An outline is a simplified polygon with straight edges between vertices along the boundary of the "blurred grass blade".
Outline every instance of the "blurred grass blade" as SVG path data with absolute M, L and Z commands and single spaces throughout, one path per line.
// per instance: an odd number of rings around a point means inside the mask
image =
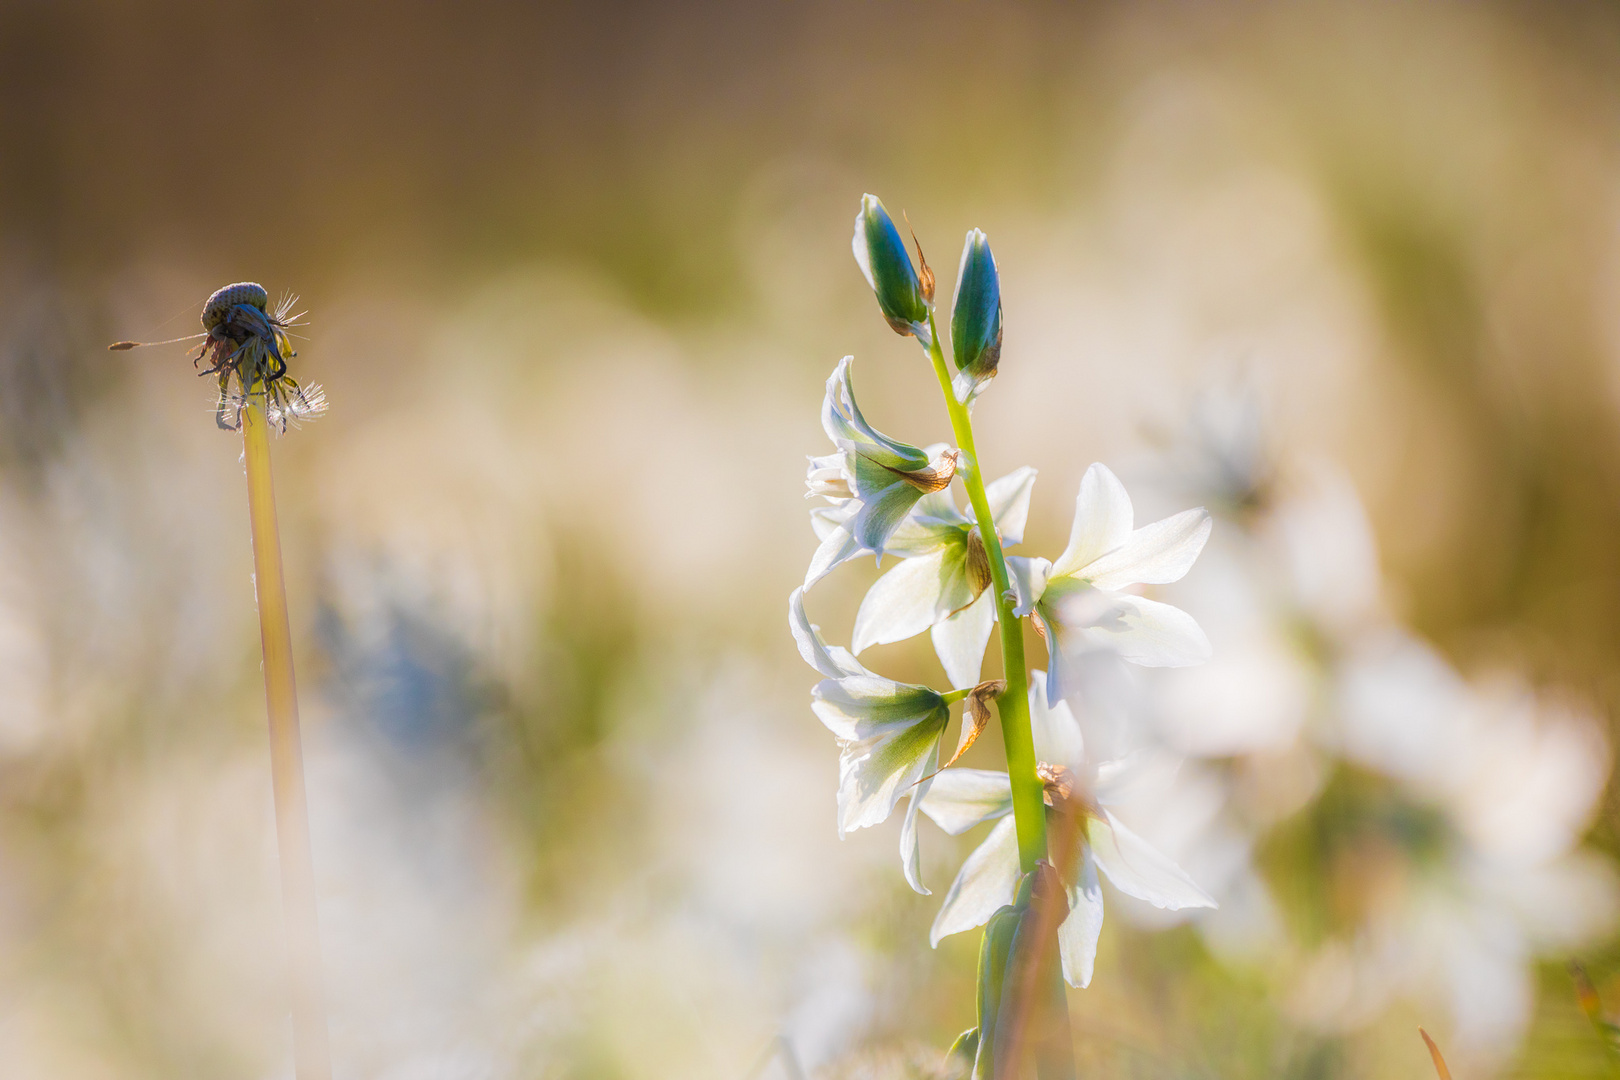
M 1440 1080 L 1451 1080 L 1451 1075 L 1438 1046 L 1424 1029 L 1420 1027 L 1419 1032 L 1429 1050 L 1435 1069 Z

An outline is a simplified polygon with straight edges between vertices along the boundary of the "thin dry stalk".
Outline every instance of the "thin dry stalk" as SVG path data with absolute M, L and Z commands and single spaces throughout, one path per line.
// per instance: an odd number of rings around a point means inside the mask
M 321 961 L 309 825 L 289 621 L 269 454 L 268 428 L 263 392 L 249 394 L 241 413 L 270 736 L 273 791 L 287 931 L 295 1071 L 298 1080 L 331 1080 L 331 1069 L 321 972 Z

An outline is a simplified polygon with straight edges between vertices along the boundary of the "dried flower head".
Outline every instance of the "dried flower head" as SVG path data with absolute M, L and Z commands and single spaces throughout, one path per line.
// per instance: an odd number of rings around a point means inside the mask
M 292 313 L 298 297 L 288 294 L 272 307 L 266 290 L 255 282 L 236 282 L 215 291 L 206 301 L 201 316 L 203 331 L 193 366 L 206 358 L 210 364 L 198 374 L 217 375 L 219 387 L 216 422 L 223 430 L 240 430 L 240 411 L 252 396 L 261 395 L 268 420 L 284 433 L 288 425 L 317 418 L 327 410 L 325 394 L 318 385 L 302 386 L 289 374 L 287 361 L 296 355 L 288 331 L 298 325 L 303 313 Z M 108 347 L 117 352 L 146 344 L 169 344 L 122 341 Z

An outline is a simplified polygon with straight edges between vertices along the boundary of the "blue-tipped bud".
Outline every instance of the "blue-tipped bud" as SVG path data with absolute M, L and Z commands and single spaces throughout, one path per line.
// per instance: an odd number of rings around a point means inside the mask
M 965 404 L 981 393 L 996 373 L 1002 346 L 1003 324 L 998 270 L 985 234 L 978 228 L 967 233 L 959 267 L 951 321 L 953 358 L 957 373 L 953 381 L 953 389 L 958 400 Z
M 924 261 L 922 278 L 917 272 L 895 225 L 880 200 L 871 194 L 865 194 L 856 219 L 852 244 L 854 256 L 869 284 L 873 289 L 885 319 L 897 333 L 914 335 L 926 344 L 929 339 L 927 324 L 929 305 L 932 299 L 932 275 Z

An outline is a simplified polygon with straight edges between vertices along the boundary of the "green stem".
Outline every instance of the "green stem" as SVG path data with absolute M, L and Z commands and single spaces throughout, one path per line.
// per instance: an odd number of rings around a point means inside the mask
M 1039 860 L 1047 858 L 1046 821 L 1043 786 L 1037 775 L 1028 704 L 1028 678 L 1023 646 L 1021 620 L 1015 616 L 1006 562 L 985 491 L 968 408 L 957 401 L 942 352 L 932 310 L 928 319 L 932 342 L 928 351 L 943 393 L 957 445 L 963 455 L 957 474 L 965 486 L 988 558 L 998 616 L 997 626 L 1007 688 L 997 701 L 1011 786 L 1021 871 L 1028 874 Z

